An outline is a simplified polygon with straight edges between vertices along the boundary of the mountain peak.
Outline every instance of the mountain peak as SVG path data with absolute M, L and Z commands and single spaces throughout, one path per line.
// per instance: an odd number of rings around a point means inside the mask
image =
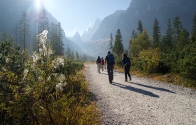
M 79 33 L 80 32 L 76 32 L 74 36 L 72 38 L 73 41 L 79 41 L 77 40 L 81 41 L 81 37 Z

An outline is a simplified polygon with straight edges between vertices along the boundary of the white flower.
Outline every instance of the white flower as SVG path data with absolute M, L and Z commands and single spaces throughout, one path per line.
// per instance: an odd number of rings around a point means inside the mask
M 30 70 L 26 69 L 23 71 L 23 76 L 24 74 L 23 79 L 24 80 L 26 78 L 29 71 Z
M 37 52 L 33 52 L 32 59 L 33 59 L 33 63 L 37 61 L 39 58 L 39 56 L 35 53 Z
M 63 74 L 62 73 L 59 77 L 59 82 L 63 82 L 65 79 L 65 75 Z
M 62 83 L 58 83 L 56 86 L 56 91 L 60 91 L 58 90 L 63 91 L 63 87 Z
M 57 59 L 60 64 L 60 65 L 64 66 L 64 59 L 62 58 L 57 58 Z
M 8 70 L 4 67 L 2 67 L 2 71 L 6 72 Z
M 47 79 L 47 81 L 50 81 L 51 79 L 50 75 Z
M 47 39 L 47 35 L 48 31 L 46 30 L 45 29 L 42 33 L 37 36 L 39 40 L 40 45 L 41 44 L 45 44 Z
M 40 75 L 38 78 L 39 83 L 40 82 L 44 80 L 43 79 Z
M 6 58 L 5 62 L 8 63 L 12 62 L 11 61 L 11 59 L 10 58 Z
M 59 67 L 60 65 L 64 66 L 64 59 L 62 58 L 56 58 L 56 59 L 52 61 L 52 64 L 55 69 Z
M 49 48 L 48 51 L 48 55 L 54 54 L 53 53 L 53 52 L 51 48 Z
M 41 53 L 42 52 L 42 48 L 39 48 L 39 52 Z

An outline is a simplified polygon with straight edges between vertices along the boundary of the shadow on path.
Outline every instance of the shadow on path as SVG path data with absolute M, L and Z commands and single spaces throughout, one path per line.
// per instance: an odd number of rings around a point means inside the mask
M 109 75 L 107 73 L 101 72 L 100 73 L 100 74 Z
M 108 75 L 108 73 L 100 72 L 100 74 Z M 116 76 L 114 73 L 113 76 Z
M 176 93 L 167 89 L 156 87 L 145 85 L 139 83 L 129 82 L 130 83 L 141 86 L 148 88 L 154 89 L 167 92 L 172 93 Z
M 117 86 L 119 87 L 127 90 L 136 92 L 142 94 L 147 95 L 153 97 L 159 98 L 159 96 L 154 94 L 151 92 L 141 89 L 136 88 L 129 86 L 118 83 L 114 82 L 113 81 L 112 85 Z

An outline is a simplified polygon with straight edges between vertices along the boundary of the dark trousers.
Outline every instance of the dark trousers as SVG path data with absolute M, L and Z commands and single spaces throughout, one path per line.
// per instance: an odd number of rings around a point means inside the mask
M 131 77 L 131 76 L 129 72 L 130 72 L 130 66 L 125 66 L 124 68 L 125 76 L 125 80 L 127 80 L 127 75 L 128 75 L 130 79 Z
M 109 81 L 111 83 L 113 79 L 113 71 L 114 65 L 108 65 L 107 68 Z

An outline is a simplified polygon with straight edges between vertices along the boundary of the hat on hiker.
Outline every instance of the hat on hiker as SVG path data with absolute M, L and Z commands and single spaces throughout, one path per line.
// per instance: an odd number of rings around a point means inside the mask
M 108 51 L 108 54 L 110 54 L 110 51 Z

